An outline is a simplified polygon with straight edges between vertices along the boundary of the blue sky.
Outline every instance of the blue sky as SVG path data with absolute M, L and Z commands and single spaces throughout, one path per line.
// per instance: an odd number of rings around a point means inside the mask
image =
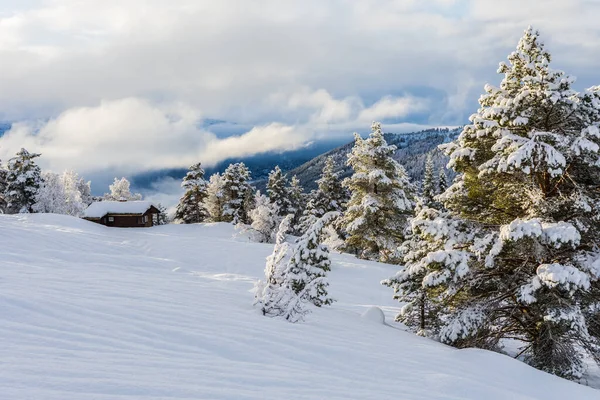
M 597 72 L 600 61 L 600 1 L 464 0 L 360 0 L 248 1 L 160 0 L 3 0 L 0 9 L 0 120 L 15 121 L 13 129 L 0 139 L 0 159 L 4 160 L 22 146 L 43 153 L 43 167 L 59 171 L 70 167 L 84 174 L 97 174 L 104 170 L 132 174 L 151 169 L 184 167 L 199 160 L 208 165 L 227 158 L 299 148 L 308 142 L 325 138 L 351 138 L 352 131 L 367 132 L 372 120 L 381 120 L 386 131 L 412 131 L 423 127 L 461 125 L 476 108 L 484 83 L 498 84 L 497 65 L 513 50 L 524 29 L 530 24 L 539 29 L 553 57 L 554 66 L 578 77 L 577 90 L 600 83 Z M 202 121 L 206 119 L 228 121 L 218 127 Z

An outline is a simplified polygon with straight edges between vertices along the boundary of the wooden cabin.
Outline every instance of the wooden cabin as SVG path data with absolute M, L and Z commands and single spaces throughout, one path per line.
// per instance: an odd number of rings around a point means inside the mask
M 85 210 L 83 218 L 87 220 L 111 227 L 131 228 L 138 227 L 151 227 L 158 224 L 158 216 L 160 212 L 158 208 L 150 202 L 146 201 L 102 201 L 93 203 Z

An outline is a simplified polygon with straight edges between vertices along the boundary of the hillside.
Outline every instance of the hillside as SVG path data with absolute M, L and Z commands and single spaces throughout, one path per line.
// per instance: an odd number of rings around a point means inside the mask
M 413 181 L 419 181 L 423 178 L 426 157 L 430 151 L 433 156 L 434 164 L 437 169 L 444 167 L 447 162 L 446 157 L 436 148 L 440 144 L 449 142 L 457 138 L 462 129 L 442 129 L 436 128 L 418 132 L 398 134 L 389 133 L 385 134 L 387 142 L 396 146 L 397 150 L 394 157 L 406 168 L 408 174 Z M 309 191 L 316 188 L 315 180 L 319 179 L 326 158 L 330 156 L 334 157 L 337 171 L 342 178 L 351 175 L 351 169 L 346 166 L 347 155 L 351 150 L 354 143 L 350 142 L 320 155 L 292 170 L 287 172 L 288 177 L 296 175 L 305 189 Z
M 264 259 L 271 251 L 271 245 L 248 243 L 236 236 L 231 224 L 171 225 L 145 229 L 112 229 L 67 216 L 36 214 L 11 216 L 0 215 L 0 255 L 2 291 L 0 297 L 0 397 L 8 399 L 120 399 L 541 399 L 599 399 L 599 391 L 543 373 L 507 356 L 481 350 L 457 350 L 402 331 L 392 318 L 399 308 L 388 289 L 377 283 L 395 272 L 395 266 L 357 260 L 348 255 L 333 255 L 330 294 L 338 300 L 332 307 L 315 310 L 304 323 L 294 324 L 264 317 L 252 306 L 252 285 L 263 273 Z M 387 316 L 387 325 L 361 316 L 371 305 L 381 306 Z

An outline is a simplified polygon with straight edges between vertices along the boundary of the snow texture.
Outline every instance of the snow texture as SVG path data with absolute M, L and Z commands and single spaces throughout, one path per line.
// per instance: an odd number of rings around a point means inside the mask
M 399 307 L 379 281 L 393 273 L 395 266 L 364 261 L 345 255 L 332 255 L 332 270 L 328 275 L 330 294 L 338 300 L 331 307 L 315 308 L 304 323 L 292 324 L 278 318 L 264 318 L 252 304 L 252 284 L 264 274 L 264 260 L 274 246 L 236 241 L 232 224 L 165 225 L 141 230 L 117 230 L 64 215 L 29 214 L 23 215 L 0 215 L 0 285 L 0 399 L 84 400 L 230 399 L 234 400 L 279 399 L 385 399 L 592 400 L 600 398 L 599 391 L 549 375 L 504 355 L 477 349 L 458 350 L 402 331 L 399 324 L 386 325 L 367 323 L 359 316 L 373 304 L 381 308 L 391 322 Z

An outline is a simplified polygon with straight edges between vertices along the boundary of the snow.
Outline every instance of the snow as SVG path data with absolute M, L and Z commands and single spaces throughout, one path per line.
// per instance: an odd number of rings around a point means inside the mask
M 91 218 L 101 218 L 107 214 L 144 214 L 149 208 L 153 206 L 157 208 L 152 202 L 146 201 L 102 201 L 93 203 L 84 211 L 84 217 Z
M 397 266 L 357 260 L 353 256 L 333 254 L 328 291 L 337 301 L 330 307 L 315 308 L 304 323 L 292 324 L 278 318 L 265 318 L 253 304 L 252 284 L 264 275 L 265 257 L 272 253 L 273 245 L 250 243 L 237 237 L 231 224 L 166 225 L 140 230 L 119 230 L 62 215 L 29 214 L 25 215 L 0 215 L 0 343 L 0 399 L 80 400 L 177 399 L 527 399 L 600 399 L 599 391 L 549 375 L 504 355 L 477 349 L 458 350 L 406 332 L 393 319 L 400 306 L 380 281 L 396 272 Z M 360 316 L 373 305 L 382 309 L 389 324 L 376 324 Z

